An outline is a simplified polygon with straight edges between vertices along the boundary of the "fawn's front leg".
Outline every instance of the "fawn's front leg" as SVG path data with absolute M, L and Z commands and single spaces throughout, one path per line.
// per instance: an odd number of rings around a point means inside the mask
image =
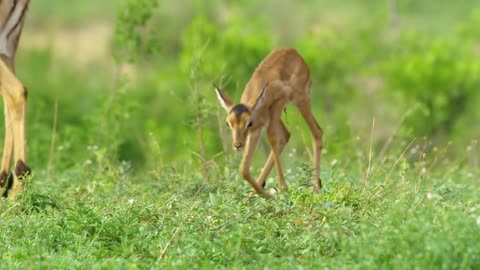
M 256 182 L 250 173 L 250 168 L 251 160 L 255 151 L 257 145 L 261 134 L 261 129 L 253 132 L 249 134 L 247 141 L 246 147 L 243 156 L 240 170 L 242 177 L 250 183 L 256 192 L 258 194 L 266 198 L 271 198 L 272 195 L 265 191 L 263 187 Z

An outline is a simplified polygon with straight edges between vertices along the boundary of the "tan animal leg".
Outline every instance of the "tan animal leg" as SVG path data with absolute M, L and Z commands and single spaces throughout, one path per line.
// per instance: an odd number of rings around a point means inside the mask
M 26 165 L 25 144 L 25 128 L 26 106 L 26 101 L 27 93 L 25 88 L 18 80 L 13 73 L 7 66 L 4 61 L 0 61 L 0 86 L 1 94 L 3 95 L 6 102 L 7 114 L 9 116 L 10 126 L 12 130 L 13 140 L 13 145 L 14 157 L 16 162 L 15 169 L 15 176 L 13 180 L 12 188 L 9 192 L 9 197 L 14 198 L 23 189 L 23 185 L 18 179 L 28 174 L 30 170 Z
M 268 176 L 270 172 L 273 167 L 274 163 L 274 156 L 273 151 L 270 151 L 270 153 L 266 162 L 257 180 L 257 183 L 264 188 L 265 188 L 266 183 L 266 179 Z
M 269 155 L 266 163 L 262 170 L 258 179 L 257 183 L 263 187 L 265 187 L 265 185 L 267 178 L 268 174 L 269 174 L 273 167 L 274 161 L 275 163 L 273 151 L 270 151 L 270 155 Z M 283 132 L 284 134 L 282 136 L 287 138 L 285 144 L 283 144 L 279 145 L 279 147 L 278 151 L 279 155 L 282 153 L 283 149 L 288 142 L 290 138 L 290 133 L 282 122 L 280 122 L 282 125 Z
M 26 90 L 22 90 L 24 97 L 17 105 L 16 104 L 18 111 L 15 111 L 14 130 L 14 157 L 16 161 L 15 168 L 15 175 L 12 187 L 9 195 L 13 200 L 17 194 L 23 190 L 23 184 L 20 180 L 26 176 L 30 173 L 30 168 L 26 164 L 26 152 L 25 154 L 26 132 Z
M 4 97 L 4 111 L 5 121 L 4 119 L 5 127 L 5 133 L 3 149 L 2 161 L 0 171 L 0 188 L 4 188 L 8 181 L 10 174 L 11 158 L 13 149 L 13 145 L 12 128 L 9 113 L 7 102 Z
M 280 154 L 284 147 L 287 143 L 289 139 L 290 135 L 288 131 L 284 125 L 281 120 L 281 115 L 288 100 L 280 100 L 272 105 L 270 123 L 267 129 L 267 134 L 268 140 L 270 144 L 277 173 L 279 184 L 279 188 L 285 190 L 289 189 L 285 181 L 281 164 Z
M 274 162 L 277 169 L 278 183 L 280 189 L 287 190 L 288 186 L 283 175 L 282 167 L 280 161 L 280 155 L 287 144 L 290 138 L 290 133 L 281 120 L 278 122 L 272 120 L 267 130 L 268 139 L 271 149 L 270 154 L 266 162 L 258 179 L 258 184 L 265 188 L 265 182 L 269 173 L 272 170 Z
M 253 133 L 249 134 L 243 156 L 241 166 L 241 174 L 243 178 L 249 182 L 257 193 L 264 197 L 269 198 L 273 196 L 265 191 L 263 187 L 258 184 L 253 178 L 250 173 L 250 166 L 252 157 L 258 143 L 261 133 L 259 129 L 258 131 Z
M 312 137 L 313 141 L 314 159 L 314 171 L 313 175 L 314 187 L 314 192 L 318 192 L 322 187 L 322 183 L 320 177 L 320 158 L 321 152 L 323 145 L 323 132 L 321 128 L 316 121 L 311 111 L 310 102 L 310 96 L 301 101 L 296 103 L 296 105 L 309 127 Z

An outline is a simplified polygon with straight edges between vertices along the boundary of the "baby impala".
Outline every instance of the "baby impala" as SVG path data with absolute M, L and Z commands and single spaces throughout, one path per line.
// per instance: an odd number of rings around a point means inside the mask
M 288 187 L 285 181 L 281 165 L 280 154 L 290 138 L 290 134 L 281 119 L 281 115 L 289 100 L 296 106 L 308 125 L 313 138 L 314 166 L 313 176 L 314 184 L 313 192 L 318 192 L 322 185 L 319 175 L 320 165 L 320 155 L 322 147 L 322 130 L 312 114 L 310 104 L 310 90 L 311 82 L 309 68 L 303 59 L 294 48 L 279 48 L 270 53 L 258 66 L 247 84 L 241 97 L 240 103 L 236 104 L 226 94 L 215 86 L 215 90 L 220 104 L 227 112 L 226 121 L 232 132 L 232 146 L 234 150 L 239 151 L 245 148 L 240 170 L 243 178 L 249 182 L 257 193 L 265 197 L 272 197 L 269 193 L 264 190 L 266 179 L 275 162 L 279 183 L 279 187 L 286 190 Z M 250 173 L 250 163 L 260 137 L 263 127 L 266 128 L 268 140 L 271 150 L 267 161 L 257 181 L 254 180 Z

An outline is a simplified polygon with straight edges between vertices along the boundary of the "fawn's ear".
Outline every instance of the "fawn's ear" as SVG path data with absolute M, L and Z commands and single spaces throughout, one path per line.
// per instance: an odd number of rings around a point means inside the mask
M 255 116 L 260 108 L 262 107 L 264 103 L 265 97 L 267 90 L 268 83 L 266 83 L 261 91 L 261 92 L 255 104 L 252 108 L 251 110 L 252 112 L 252 116 Z
M 233 103 L 230 97 L 219 89 L 219 88 L 214 85 L 215 91 L 219 102 L 222 107 L 228 112 L 229 110 L 233 105 Z

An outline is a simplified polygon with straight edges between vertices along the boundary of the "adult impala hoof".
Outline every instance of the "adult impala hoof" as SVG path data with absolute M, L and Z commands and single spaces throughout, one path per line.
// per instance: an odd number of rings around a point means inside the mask
M 31 173 L 31 169 L 23 162 L 24 161 L 18 160 L 15 167 L 15 174 L 17 177 L 17 178 L 21 179 L 27 176 Z
M 3 170 L 0 174 L 0 188 L 4 188 L 7 182 L 8 178 L 8 176 L 6 172 L 4 171 Z

